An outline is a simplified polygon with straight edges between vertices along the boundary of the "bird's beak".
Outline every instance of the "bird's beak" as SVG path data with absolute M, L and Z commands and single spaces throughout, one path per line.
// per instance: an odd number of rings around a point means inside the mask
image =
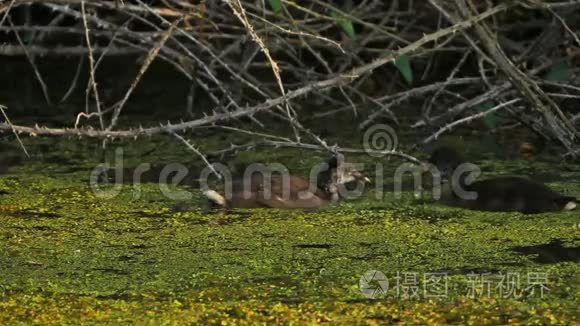
M 355 172 L 357 173 L 353 173 L 352 175 L 356 181 L 366 183 L 371 183 L 371 179 L 359 172 Z

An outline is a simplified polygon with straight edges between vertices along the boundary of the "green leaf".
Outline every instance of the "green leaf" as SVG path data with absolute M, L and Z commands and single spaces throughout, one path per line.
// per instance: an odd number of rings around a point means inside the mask
M 282 4 L 281 0 L 268 0 L 270 6 L 274 12 L 275 13 L 277 14 L 281 12 L 282 10 Z
M 412 69 L 410 63 L 409 57 L 405 55 L 403 55 L 399 57 L 394 61 L 394 64 L 403 76 L 406 81 L 409 85 L 412 85 L 413 81 L 413 74 Z
M 571 68 L 567 62 L 561 62 L 552 66 L 550 70 L 548 72 L 545 77 L 546 80 L 551 81 L 558 82 L 569 81 L 571 78 Z
M 336 19 L 338 23 L 346 34 L 352 39 L 356 39 L 356 35 L 352 21 L 343 16 L 342 16 L 336 12 L 332 12 L 332 17 Z
M 495 129 L 497 125 L 497 117 L 493 111 L 492 113 L 488 114 L 483 117 L 485 125 L 490 129 Z M 493 108 L 494 106 L 491 102 L 486 102 L 476 106 L 475 110 L 479 111 L 480 112 L 484 112 Z

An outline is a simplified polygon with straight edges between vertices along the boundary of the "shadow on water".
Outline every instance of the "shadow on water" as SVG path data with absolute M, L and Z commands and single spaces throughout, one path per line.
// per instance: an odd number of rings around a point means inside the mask
M 572 247 L 564 247 L 559 239 L 546 244 L 530 246 L 523 246 L 513 247 L 512 250 L 517 253 L 528 255 L 535 255 L 532 261 L 542 264 L 552 264 L 562 262 L 580 262 L 580 246 Z
M 332 245 L 324 243 L 320 244 L 300 244 L 292 246 L 295 248 L 304 249 L 329 249 L 333 246 Z
M 18 217 L 26 219 L 49 218 L 59 218 L 63 216 L 57 213 L 47 212 L 33 211 L 25 209 L 26 210 L 20 210 L 13 212 L 10 213 L 11 217 L 12 216 Z
M 106 274 L 123 275 L 130 275 L 130 273 L 124 270 L 113 268 L 93 268 L 92 270 L 94 271 L 101 272 Z
M 580 247 L 565 247 L 560 240 L 556 240 L 546 244 L 530 246 L 522 246 L 512 247 L 511 250 L 519 254 L 530 255 L 532 261 L 541 264 L 554 264 L 562 262 L 580 262 Z M 491 274 L 496 274 L 501 273 L 501 269 L 493 268 L 469 267 L 459 267 L 461 268 L 447 269 L 442 269 L 434 271 L 436 273 L 444 273 L 448 275 Z M 525 264 L 517 263 L 502 263 L 501 266 L 522 266 Z
M 446 269 L 441 269 L 433 271 L 434 274 L 440 273 L 448 276 L 459 275 L 477 275 L 494 274 L 498 274 L 502 272 L 500 269 L 495 268 L 473 267 L 458 267 L 460 268 Z

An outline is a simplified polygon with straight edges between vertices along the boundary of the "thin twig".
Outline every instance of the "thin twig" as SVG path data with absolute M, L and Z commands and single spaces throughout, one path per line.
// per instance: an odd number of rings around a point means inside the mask
M 30 156 L 19 136 L 18 132 L 13 127 L 12 131 L 16 138 L 19 143 L 19 144 L 27 157 L 30 158 Z M 7 108 L 7 107 L 0 104 L 0 110 L 2 113 L 6 122 L 9 126 L 13 126 L 5 111 Z
M 52 108 L 52 102 L 51 102 L 47 87 L 38 68 L 34 62 L 32 55 L 28 51 L 26 46 L 23 42 L 18 32 L 15 32 L 14 34 L 28 61 L 34 70 L 35 76 L 41 87 L 43 94 L 48 106 Z M 14 26 L 9 15 L 8 17 L 8 21 L 11 26 Z
M 432 135 L 423 140 L 423 144 L 430 142 L 436 139 L 443 133 L 459 125 L 481 118 L 494 112 L 502 108 L 514 104 L 522 99 L 517 98 L 511 100 L 507 102 L 502 103 L 494 107 L 483 112 L 478 113 L 461 119 L 456 120 L 453 122 L 441 128 L 436 132 Z
M 112 118 L 107 130 L 112 130 L 115 126 L 117 122 L 119 116 L 125 104 L 144 74 L 148 69 L 151 63 L 156 57 L 160 50 L 174 30 L 175 26 L 181 22 L 182 18 L 175 20 L 175 21 L 163 36 L 159 42 L 150 50 L 139 71 L 123 98 L 115 107 Z
M 185 139 L 181 136 L 173 131 L 173 130 L 166 128 L 165 130 L 171 135 L 172 135 L 178 139 L 182 142 L 192 151 L 199 156 L 210 169 L 220 180 L 222 179 L 222 175 L 218 172 L 217 172 L 213 166 L 207 159 L 205 155 L 204 155 L 187 140 Z
M 91 43 L 86 15 L 85 6 L 85 1 L 81 1 L 81 6 L 82 20 L 85 33 L 85 39 L 89 53 L 88 52 L 90 69 L 89 70 L 90 78 L 87 86 L 85 102 L 86 107 L 85 111 L 88 115 L 89 111 L 88 106 L 88 98 L 90 93 L 89 89 L 93 89 L 92 90 L 95 100 L 95 104 L 99 120 L 100 128 L 104 130 L 104 124 L 103 117 L 101 111 L 101 106 L 99 93 L 95 76 L 95 63 L 94 56 L 92 50 Z

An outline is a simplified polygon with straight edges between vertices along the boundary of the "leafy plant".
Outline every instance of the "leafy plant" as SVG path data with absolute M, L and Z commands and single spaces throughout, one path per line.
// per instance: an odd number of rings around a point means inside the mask
M 395 59 L 394 64 L 400 72 L 401 73 L 403 77 L 409 85 L 412 85 L 413 81 L 413 74 L 411 66 L 409 57 L 405 55 L 402 55 Z
M 332 17 L 336 19 L 336 20 L 343 30 L 351 39 L 355 39 L 356 35 L 352 21 L 336 12 L 332 12 Z
M 281 0 L 268 0 L 270 6 L 274 12 L 275 13 L 277 14 L 281 12 L 282 8 L 282 4 Z
M 495 113 L 491 113 L 489 114 L 488 114 L 483 117 L 485 125 L 490 129 L 494 129 L 497 125 L 497 117 Z M 479 111 L 480 112 L 484 112 L 489 110 L 493 108 L 494 106 L 491 102 L 486 102 L 476 106 L 475 110 Z
M 566 62 L 561 62 L 552 66 L 550 70 L 546 73 L 545 79 L 549 81 L 560 82 L 569 81 L 571 78 L 571 69 L 570 65 Z

